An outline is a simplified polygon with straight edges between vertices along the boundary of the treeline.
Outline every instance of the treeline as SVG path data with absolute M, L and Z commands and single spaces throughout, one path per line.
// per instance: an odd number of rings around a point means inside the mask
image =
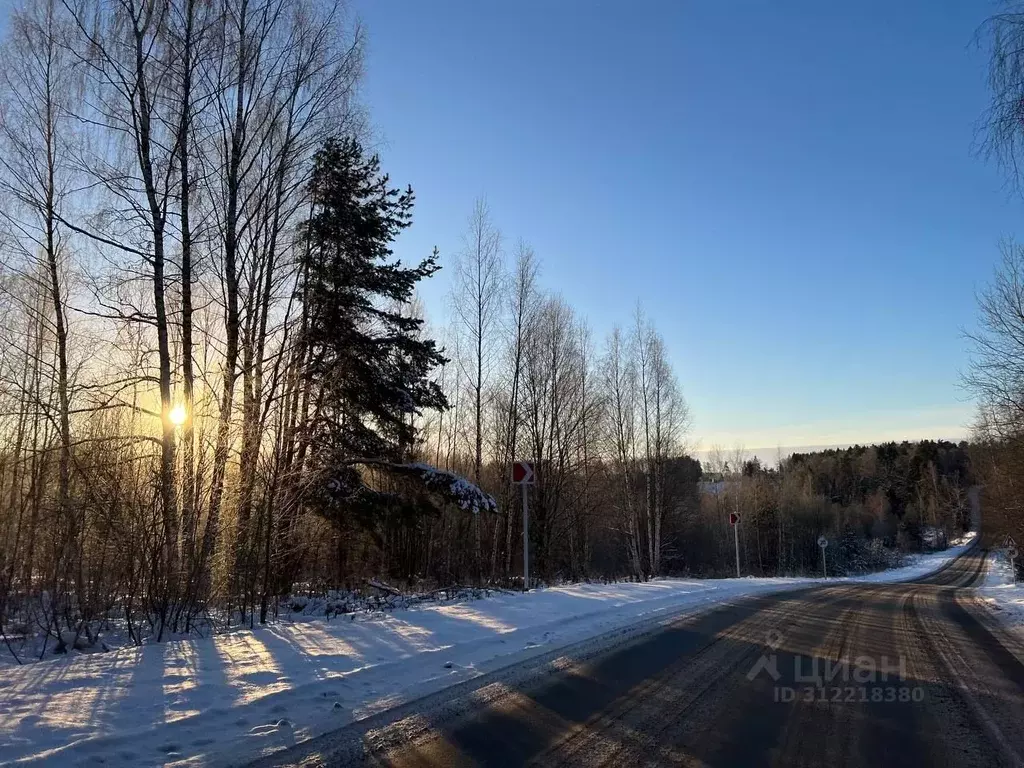
M 774 468 L 763 467 L 757 459 L 746 459 L 741 452 L 727 460 L 720 453 L 707 459 L 699 515 L 689 519 L 683 529 L 680 563 L 686 572 L 704 576 L 735 575 L 733 534 L 726 519 L 729 513 L 741 514 L 739 533 L 742 573 L 763 576 L 812 574 L 822 572 L 821 553 L 817 543 L 819 535 L 828 538 L 827 557 L 829 572 L 838 575 L 869 572 L 898 565 L 901 553 L 944 548 L 951 539 L 963 534 L 971 526 L 970 488 L 975 482 L 967 444 L 926 441 L 862 446 L 791 455 Z

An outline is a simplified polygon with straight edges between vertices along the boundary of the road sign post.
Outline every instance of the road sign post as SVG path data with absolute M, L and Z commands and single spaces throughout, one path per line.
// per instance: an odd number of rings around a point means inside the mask
M 529 591 L 529 532 L 528 503 L 527 484 L 521 484 L 522 491 L 523 533 L 524 562 L 523 566 L 524 572 L 524 577 L 523 592 Z
M 740 561 L 738 539 L 738 526 L 740 521 L 740 517 L 739 513 L 730 513 L 729 518 L 730 525 L 733 527 L 734 537 L 736 572 L 737 578 L 741 578 Z
M 530 462 L 514 462 L 512 468 L 512 480 L 514 484 L 520 485 L 522 490 L 523 524 L 524 573 L 523 592 L 529 591 L 529 528 L 527 487 L 535 483 L 534 465 Z
M 826 580 L 827 578 L 826 549 L 828 545 L 828 540 L 823 534 L 818 538 L 817 542 L 822 554 L 823 575 Z

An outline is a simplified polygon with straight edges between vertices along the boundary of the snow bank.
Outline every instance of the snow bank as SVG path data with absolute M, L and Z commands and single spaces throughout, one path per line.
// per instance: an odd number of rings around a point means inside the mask
M 692 612 L 746 596 L 792 589 L 823 580 L 746 578 L 715 580 L 660 579 L 645 584 L 579 585 L 539 590 L 527 595 L 507 594 L 464 603 L 421 606 L 386 614 L 349 614 L 330 620 L 298 621 L 208 638 L 122 649 L 105 654 L 75 655 L 37 664 L 0 669 L 0 760 L 15 762 L 120 766 L 172 765 L 177 766 L 237 765 L 417 697 L 582 640 L 646 620 Z M 909 580 L 938 569 L 962 551 L 967 545 L 919 558 L 907 567 L 869 576 L 829 580 L 835 582 Z
M 1016 632 L 1024 633 L 1024 584 L 1020 583 L 1014 584 L 1009 562 L 1001 552 L 991 552 L 988 557 L 986 574 L 984 583 L 977 591 L 977 595 L 993 612 L 1003 625 Z

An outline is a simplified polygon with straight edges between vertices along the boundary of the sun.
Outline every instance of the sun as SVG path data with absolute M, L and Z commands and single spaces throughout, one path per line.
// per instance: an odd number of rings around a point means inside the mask
M 179 427 L 184 424 L 187 418 L 187 413 L 184 404 L 177 404 L 169 411 L 168 418 L 172 424 Z

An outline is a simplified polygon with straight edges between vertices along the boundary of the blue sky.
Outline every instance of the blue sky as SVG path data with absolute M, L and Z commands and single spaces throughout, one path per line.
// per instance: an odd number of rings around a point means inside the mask
M 964 435 L 973 409 L 957 382 L 968 352 L 960 331 L 974 324 L 974 294 L 992 275 L 1000 238 L 1017 234 L 1024 202 L 1010 195 L 1000 171 L 974 153 L 975 130 L 986 101 L 984 52 L 971 45 L 976 30 L 996 6 L 988 2 L 764 0 L 656 2 L 417 0 L 355 0 L 370 37 L 364 96 L 378 134 L 385 170 L 417 191 L 416 221 L 399 246 L 406 259 L 439 246 L 443 259 L 456 251 L 475 197 L 485 196 L 509 244 L 524 237 L 543 261 L 542 282 L 584 314 L 600 337 L 615 323 L 627 324 L 638 298 L 664 336 L 694 416 L 693 442 L 750 448 Z M 443 319 L 448 278 L 442 271 L 422 293 L 433 322 Z

